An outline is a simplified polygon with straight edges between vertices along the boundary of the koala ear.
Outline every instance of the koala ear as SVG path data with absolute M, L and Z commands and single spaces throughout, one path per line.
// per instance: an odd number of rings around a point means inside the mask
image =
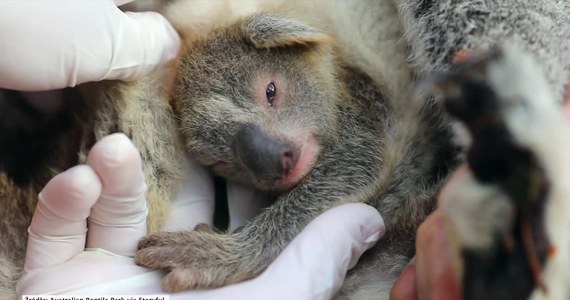
M 331 37 L 319 30 L 315 28 L 293 20 L 280 16 L 272 14 L 261 14 L 248 19 L 243 25 L 242 30 L 256 48 L 267 48 L 291 46 L 309 46 L 320 43 L 326 43 L 331 41 Z

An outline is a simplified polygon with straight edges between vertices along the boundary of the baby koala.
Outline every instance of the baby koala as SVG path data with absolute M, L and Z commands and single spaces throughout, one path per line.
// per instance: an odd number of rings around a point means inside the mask
M 62 110 L 52 115 L 41 113 L 25 103 L 18 92 L 0 90 L 0 215 L 0 298 L 13 298 L 16 284 L 22 272 L 28 228 L 37 202 L 37 194 L 54 175 L 83 161 L 94 143 L 110 133 L 122 132 L 129 136 L 141 154 L 146 181 L 150 233 L 160 230 L 182 179 L 181 165 L 188 153 L 217 174 L 267 192 L 275 202 L 238 231 L 224 235 L 202 226 L 194 231 L 155 234 L 141 241 L 136 261 L 142 265 L 170 271 L 163 284 L 168 291 L 217 287 L 249 279 L 262 272 L 292 239 L 318 214 L 341 203 L 364 202 L 377 208 L 386 222 L 386 236 L 349 272 L 337 299 L 387 299 L 392 284 L 413 254 L 417 226 L 435 207 L 435 199 L 446 178 L 466 158 L 470 175 L 448 188 L 443 206 L 465 298 L 478 299 L 567 299 L 568 214 L 565 179 L 568 171 L 566 128 L 557 106 L 562 101 L 563 87 L 570 77 L 568 4 L 561 1 L 538 0 L 498 1 L 347 0 L 339 1 L 300 0 L 250 1 L 237 14 L 227 0 L 173 2 L 177 26 L 199 29 L 183 35 L 187 49 L 181 54 L 173 88 L 167 84 L 170 70 L 132 82 L 105 81 L 63 90 L 65 100 Z M 451 57 L 460 50 L 490 49 L 501 40 L 506 45 L 458 69 Z M 415 101 L 408 93 L 413 82 L 427 76 L 429 89 L 439 95 Z M 452 129 L 453 119 L 462 122 L 471 136 L 471 146 L 465 155 Z M 176 3 L 187 5 L 195 14 L 191 18 Z M 213 10 L 196 18 L 199 6 Z M 280 14 L 250 14 L 260 9 Z M 429 77 L 435 71 L 444 73 L 439 77 Z M 232 12 L 244 17 L 236 21 Z
M 393 282 L 414 254 L 414 241 L 416 228 L 432 210 L 440 187 L 463 157 L 457 147 L 446 110 L 465 125 L 473 137 L 466 160 L 473 175 L 450 191 L 443 208 L 450 228 L 465 299 L 567 299 L 566 277 L 562 271 L 567 265 L 568 237 L 567 189 L 562 179 L 569 168 L 565 154 L 570 152 L 565 135 L 566 125 L 541 71 L 527 54 L 507 45 L 429 84 L 443 97 L 443 105 L 428 97 L 426 101 L 406 102 L 406 112 L 388 99 L 367 75 L 347 63 L 335 41 L 318 29 L 275 14 L 257 14 L 217 28 L 190 43 L 180 60 L 171 101 L 188 154 L 218 175 L 273 194 L 276 202 L 234 233 L 220 233 L 201 225 L 193 231 L 155 233 L 142 240 L 135 260 L 139 265 L 169 271 L 163 286 L 168 292 L 218 287 L 250 279 L 261 273 L 308 223 L 323 211 L 343 203 L 362 202 L 376 207 L 386 222 L 386 236 L 362 257 L 358 265 L 350 271 L 336 299 L 387 299 Z M 553 151 L 551 138 L 560 146 Z M 529 79 L 536 85 L 529 88 Z M 547 130 L 553 134 L 538 134 Z
M 410 106 L 410 113 L 397 112 L 370 78 L 360 71 L 347 65 L 333 39 L 318 29 L 276 14 L 257 14 L 213 30 L 203 37 L 188 43 L 186 51 L 180 58 L 171 101 L 188 154 L 220 176 L 273 194 L 275 202 L 238 231 L 226 234 L 218 233 L 201 226 L 198 230 L 185 232 L 163 232 L 140 241 L 136 262 L 143 266 L 171 271 L 163 283 L 166 291 L 217 287 L 249 279 L 259 274 L 308 223 L 325 210 L 343 203 L 364 202 L 376 207 L 381 213 L 386 225 L 386 235 L 362 263 L 347 281 L 351 287 L 344 291 L 347 295 L 358 291 L 366 281 L 380 287 L 386 295 L 401 269 L 414 254 L 414 237 L 417 226 L 433 208 L 437 191 L 455 162 L 455 148 L 451 141 L 451 131 L 440 106 L 429 103 Z

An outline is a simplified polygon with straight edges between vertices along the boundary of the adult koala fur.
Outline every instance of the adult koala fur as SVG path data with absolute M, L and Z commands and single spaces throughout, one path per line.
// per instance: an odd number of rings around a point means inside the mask
M 310 220 L 329 207 L 348 202 L 366 202 L 380 209 L 387 226 L 386 235 L 347 276 L 346 283 L 336 297 L 357 299 L 386 298 L 394 279 L 413 254 L 415 229 L 434 206 L 434 199 L 442 183 L 462 157 L 451 131 L 451 122 L 439 102 L 430 97 L 423 101 L 413 101 L 408 92 L 414 82 L 436 71 L 444 75 L 433 84 L 449 104 L 467 101 L 454 92 L 478 82 L 476 92 L 484 89 L 504 121 L 503 134 L 531 153 L 549 183 L 547 196 L 540 199 L 544 206 L 534 218 L 532 230 L 558 248 L 555 257 L 547 257 L 542 247 L 537 255 L 543 266 L 541 281 L 526 267 L 525 254 L 516 256 L 506 267 L 491 271 L 501 276 L 490 277 L 488 265 L 502 260 L 502 237 L 514 231 L 518 249 L 524 249 L 516 220 L 494 215 L 510 205 L 509 192 L 498 180 L 482 182 L 480 172 L 463 186 L 470 188 L 471 202 L 452 201 L 459 204 L 444 208 L 452 228 L 456 228 L 455 248 L 463 257 L 463 291 L 467 299 L 525 299 L 567 299 L 568 213 L 568 191 L 560 178 L 567 178 L 565 126 L 555 106 L 563 99 L 563 85 L 569 80 L 567 4 L 560 1 L 480 1 L 359 0 L 350 1 L 251 1 L 251 10 L 232 15 L 229 2 L 199 2 L 212 17 L 200 24 L 182 16 L 193 11 L 179 9 L 193 1 L 176 3 L 167 11 L 187 41 L 188 52 L 182 53 L 172 94 L 161 80 L 162 73 L 133 83 L 108 82 L 88 84 L 66 92 L 70 98 L 81 95 L 83 99 L 69 100 L 66 108 L 56 116 L 33 117 L 38 113 L 18 99 L 18 93 L 3 91 L 2 143 L 0 193 L 4 206 L 3 221 L 17 216 L 16 221 L 0 223 L 2 267 L 0 277 L 4 295 L 12 295 L 22 262 L 28 226 L 39 190 L 54 173 L 82 161 L 84 154 L 97 139 L 116 131 L 126 132 L 141 151 L 149 187 L 150 229 L 156 232 L 168 210 L 168 202 L 179 184 L 184 149 L 219 174 L 274 193 L 276 202 L 236 233 L 222 234 L 206 230 L 152 235 L 141 242 L 137 263 L 172 271 L 164 286 L 170 290 L 214 287 L 245 280 L 259 274 Z M 489 49 L 501 40 L 504 44 L 502 54 L 483 58 L 455 76 L 452 55 L 460 49 Z M 25 167 L 10 165 L 25 149 L 61 155 L 42 157 Z M 488 231 L 471 230 L 481 223 L 472 216 L 482 214 L 481 207 L 488 207 L 484 224 L 490 224 Z M 457 108 L 453 113 L 474 133 L 471 115 Z M 177 247 L 183 255 L 172 259 L 163 250 Z M 510 264 L 523 267 L 514 275 L 508 272 Z M 474 146 L 487 135 L 472 134 Z M 257 162 L 251 153 L 262 155 L 265 159 Z M 490 199 L 499 199 L 499 205 L 487 205 Z M 259 10 L 277 13 L 249 15 Z M 559 147 L 546 147 L 554 141 L 560 141 Z M 486 115 L 487 110 L 481 110 L 475 116 Z M 530 107 L 524 115 L 519 107 Z M 33 146 L 20 141 L 37 141 Z

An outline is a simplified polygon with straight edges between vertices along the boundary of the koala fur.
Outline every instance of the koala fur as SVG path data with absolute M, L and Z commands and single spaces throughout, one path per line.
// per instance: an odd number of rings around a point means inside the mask
M 406 66 L 410 78 L 423 77 L 433 72 L 447 74 L 454 71 L 453 57 L 459 50 L 485 51 L 500 43 L 504 45 L 509 65 L 491 59 L 489 65 L 506 69 L 492 87 L 497 91 L 499 105 L 511 98 L 502 91 L 516 87 L 523 91 L 528 79 L 520 78 L 508 87 L 500 85 L 514 69 L 513 60 L 523 66 L 524 74 L 536 73 L 543 81 L 536 81 L 537 97 L 529 100 L 526 94 L 523 101 L 539 101 L 556 111 L 556 103 L 562 102 L 564 83 L 568 80 L 567 50 L 563 44 L 568 33 L 563 5 L 552 2 L 519 2 L 499 5 L 494 2 L 431 2 L 399 1 L 392 7 L 397 14 L 376 23 L 378 32 L 389 27 L 391 33 L 401 36 L 382 35 L 368 28 L 347 37 L 341 34 L 347 27 L 328 27 L 321 24 L 342 24 L 343 19 L 326 20 L 326 16 L 336 16 L 326 10 L 335 5 L 348 17 L 353 11 L 359 16 L 349 28 L 355 28 L 368 20 L 360 9 L 390 4 L 386 2 L 346 2 L 329 2 L 318 9 L 324 19 L 307 21 L 336 37 L 339 47 L 330 47 L 338 67 L 324 71 L 319 68 L 329 67 L 326 41 L 315 38 L 311 26 L 300 32 L 297 23 L 282 24 L 270 17 L 229 22 L 192 40 L 187 52 L 183 54 L 173 97 L 175 111 L 181 116 L 180 127 L 188 152 L 219 175 L 263 189 L 279 192 L 276 202 L 240 230 L 229 234 L 219 234 L 202 228 L 188 232 L 159 233 L 142 240 L 136 260 L 141 265 L 170 271 L 163 284 L 168 291 L 217 287 L 249 279 L 260 273 L 307 223 L 325 209 L 347 202 L 365 202 L 378 208 L 387 223 L 387 235 L 349 274 L 338 298 L 386 298 L 394 279 L 413 253 L 413 244 L 406 244 L 425 215 L 433 209 L 433 200 L 440 186 L 461 155 L 451 142 L 450 124 L 440 106 L 431 98 L 420 104 L 410 101 L 405 87 L 401 89 L 382 71 L 367 71 L 366 60 L 398 65 L 397 71 Z M 272 186 L 256 170 L 260 168 L 240 156 L 231 139 L 241 135 L 242 128 L 252 126 L 279 141 L 293 141 L 300 136 L 305 150 L 313 153 L 317 147 L 316 162 L 309 161 L 311 171 L 291 189 L 282 189 L 279 176 Z M 337 84 L 321 90 L 327 100 L 317 112 L 308 108 L 317 97 L 307 91 L 308 96 L 300 105 L 297 101 L 299 86 L 291 87 L 284 81 L 287 100 L 273 110 L 264 105 L 258 81 L 273 82 L 282 77 L 293 78 L 316 87 L 327 84 L 323 74 L 338 78 Z M 360 32 L 367 32 L 368 42 L 380 37 L 399 41 L 386 46 L 386 54 L 399 53 L 388 57 L 376 48 L 375 57 L 356 58 L 372 48 L 351 49 L 349 39 Z M 306 63 L 319 78 L 300 77 L 287 71 L 298 59 L 294 54 L 308 58 L 318 51 L 322 66 Z M 517 282 L 526 287 L 520 294 L 506 285 L 496 289 L 515 299 L 528 298 L 534 286 L 532 271 L 525 270 Z M 370 88 L 365 106 L 358 106 L 358 100 L 368 84 Z M 318 129 L 333 130 L 339 139 L 319 135 Z M 267 51 L 284 58 L 280 61 L 263 56 Z M 474 282 L 465 281 L 464 292 L 472 292 Z M 565 205 L 563 198 L 551 200 L 548 205 Z M 394 81 L 406 77 L 406 71 L 396 72 Z M 283 36 L 283 32 L 267 28 L 289 29 L 291 37 Z M 560 277 L 549 284 L 560 287 L 564 277 Z M 564 299 L 563 293 L 552 292 L 552 299 Z M 483 294 L 473 298 L 487 298 L 491 292 L 482 288 Z M 525 139 L 524 133 L 515 132 L 515 139 Z M 549 37 L 536 33 L 542 31 L 555 33 Z M 312 112 L 301 117 L 296 109 Z M 211 132 L 204 134 L 204 118 Z M 305 135 L 317 136 L 316 141 L 306 140 Z M 298 11 L 308 12 L 306 1 Z M 544 214 L 538 213 L 539 223 L 545 222 Z M 469 269 L 474 261 L 464 256 Z M 249 89 L 234 83 L 250 83 Z M 365 73 L 367 78 L 358 79 L 358 73 Z M 556 245 L 568 244 L 563 237 Z M 506 283 L 507 275 L 495 282 Z M 265 33 L 269 41 L 258 41 Z M 257 143 L 246 135 L 245 142 Z M 541 66 L 526 63 L 538 60 Z M 367 136 L 377 137 L 374 142 L 367 140 Z M 394 28 L 400 17 L 401 28 Z M 515 265 L 526 265 L 524 261 L 518 260 Z M 478 224 L 466 222 L 468 228 Z M 322 116 L 332 112 L 336 117 Z M 529 151 L 540 151 L 533 145 Z M 385 27 L 382 22 L 394 22 Z M 400 39 L 409 40 L 407 46 Z M 288 124 L 292 115 L 295 122 Z M 550 90 L 555 94 L 541 93 Z
M 89 148 L 104 135 L 119 131 L 127 133 L 142 154 L 147 182 L 151 232 L 158 230 L 168 211 L 168 203 L 180 183 L 181 162 L 185 151 L 220 175 L 266 191 L 275 198 L 275 203 L 238 231 L 225 234 L 202 230 L 152 235 L 142 241 L 136 259 L 138 264 L 171 271 L 165 279 L 165 290 L 215 287 L 252 278 L 261 272 L 302 228 L 322 211 L 342 203 L 365 202 L 378 208 L 387 224 L 386 236 L 349 273 L 337 299 L 386 299 L 395 278 L 414 253 L 414 237 L 417 226 L 433 210 L 438 190 L 462 157 L 451 130 L 451 122 L 440 103 L 432 96 L 417 102 L 409 93 L 411 85 L 435 72 L 450 74 L 455 71 L 452 56 L 461 49 L 486 50 L 500 42 L 525 51 L 519 59 L 540 62 L 530 68 L 548 80 L 536 89 L 553 91 L 525 101 L 562 102 L 564 85 L 568 80 L 568 4 L 562 1 L 433 1 L 405 0 L 257 1 L 236 12 L 230 2 L 201 1 L 177 2 L 166 11 L 187 42 L 176 69 L 175 85 L 171 88 L 160 73 L 132 83 L 108 82 L 87 84 L 66 92 L 66 107 L 56 115 L 27 120 L 13 117 L 18 113 L 37 114 L 10 91 L 2 91 L 2 132 L 1 157 L 0 197 L 6 216 L 0 228 L 0 294 L 9 298 L 20 275 L 29 222 L 40 190 L 53 175 L 82 161 Z M 252 170 L 256 162 L 248 152 L 271 153 L 250 145 L 263 145 L 270 140 L 277 150 L 283 148 L 293 156 L 277 164 L 293 175 L 282 176 L 269 167 Z M 549 216 L 540 218 L 552 223 L 548 236 L 565 250 L 567 242 L 553 228 L 568 221 L 562 211 L 551 207 L 564 206 L 563 196 L 548 202 Z M 36 158 L 25 168 L 9 166 L 8 162 L 26 149 L 48 154 Z M 265 88 L 270 81 L 276 83 L 278 93 L 271 107 L 264 102 Z M 204 9 L 208 19 L 183 18 L 201 11 L 181 9 L 185 6 Z M 555 263 L 546 263 L 546 283 L 556 278 Z M 521 297 L 540 294 L 531 282 Z M 457 249 L 470 248 L 470 244 L 458 239 Z M 494 90 L 502 90 L 501 79 L 494 78 Z M 521 79 L 511 85 L 524 91 Z M 545 147 L 525 144 L 534 152 Z M 545 155 L 539 155 L 540 163 L 551 162 Z M 525 133 L 516 132 L 516 139 L 525 139 Z M 555 174 L 562 166 L 546 168 Z M 20 129 L 30 125 L 29 132 L 23 135 Z M 553 188 L 560 195 L 566 195 L 566 190 Z M 244 146 L 235 135 L 252 144 Z M 556 257 L 565 266 L 564 254 Z M 258 15 L 261 10 L 276 13 Z M 477 222 L 466 222 L 471 229 Z M 464 290 L 469 291 L 469 282 L 465 282 Z
M 326 209 L 346 202 L 367 202 L 378 208 L 384 217 L 388 234 L 380 243 L 376 255 L 391 258 L 377 260 L 388 279 L 395 279 L 402 265 L 413 255 L 413 243 L 416 226 L 432 210 L 435 193 L 454 162 L 454 147 L 450 145 L 451 133 L 436 105 L 421 107 L 422 114 L 407 119 L 419 122 L 412 133 L 408 129 L 413 127 L 399 128 L 398 116 L 380 91 L 366 75 L 343 64 L 335 47 L 325 34 L 310 27 L 272 15 L 242 20 L 234 25 L 211 31 L 206 41 L 193 41 L 181 58 L 178 75 L 172 95 L 173 107 L 189 154 L 217 174 L 236 182 L 245 183 L 278 196 L 272 205 L 235 233 L 214 235 L 210 232 L 173 233 L 142 241 L 141 248 L 150 247 L 139 252 L 137 262 L 148 267 L 163 268 L 159 261 L 163 256 L 165 264 L 182 264 L 175 282 L 164 285 L 168 291 L 175 291 L 184 288 L 210 288 L 247 279 L 260 273 L 267 265 L 306 224 Z M 275 154 L 267 149 L 274 144 L 283 144 L 295 154 L 294 167 L 283 174 L 279 170 L 279 152 L 274 162 L 261 159 Z M 279 92 L 270 106 L 265 98 L 265 86 L 271 82 Z M 192 278 L 198 270 L 211 270 L 186 283 L 179 278 Z M 175 251 L 179 257 L 164 256 L 163 251 Z M 241 151 L 242 144 L 248 144 L 247 151 Z M 151 247 L 166 243 L 166 247 Z

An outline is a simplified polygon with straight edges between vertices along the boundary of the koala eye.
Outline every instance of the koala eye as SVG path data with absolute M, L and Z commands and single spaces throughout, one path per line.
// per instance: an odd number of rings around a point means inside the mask
M 276 96 L 277 90 L 274 83 L 272 82 L 270 83 L 269 83 L 266 89 L 266 93 L 267 101 L 271 107 Z

